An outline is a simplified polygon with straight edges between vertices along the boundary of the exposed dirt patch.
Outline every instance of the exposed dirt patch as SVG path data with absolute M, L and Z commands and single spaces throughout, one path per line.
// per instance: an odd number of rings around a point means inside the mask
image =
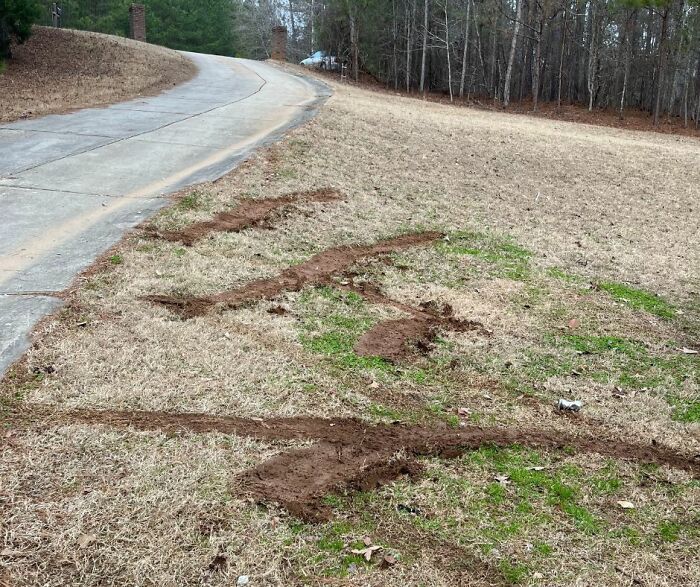
M 344 428 L 339 438 L 322 441 L 308 448 L 293 450 L 275 457 L 242 475 L 237 481 L 241 484 L 242 492 L 251 496 L 261 503 L 278 503 L 296 516 L 313 521 L 329 519 L 330 511 L 322 502 L 322 498 L 330 493 L 347 489 L 366 490 L 374 489 L 402 475 L 416 476 L 421 468 L 415 457 L 430 456 L 453 458 L 469 450 L 474 450 L 484 445 L 506 446 L 516 444 L 537 448 L 555 449 L 569 447 L 582 452 L 592 452 L 623 459 L 664 464 L 690 471 L 696 476 L 700 476 L 700 460 L 687 458 L 657 446 L 645 446 L 593 438 L 581 438 L 535 430 L 518 431 L 470 426 L 455 430 L 397 425 L 369 427 L 355 421 L 356 430 Z M 350 443 L 346 440 L 348 432 L 352 433 Z
M 240 288 L 210 296 L 183 298 L 155 295 L 142 298 L 148 301 L 166 306 L 186 319 L 205 314 L 219 304 L 228 309 L 234 309 L 246 303 L 264 299 L 272 299 L 286 291 L 298 291 L 308 284 L 319 284 L 328 283 L 331 277 L 342 273 L 359 260 L 363 258 L 387 254 L 434 241 L 441 237 L 441 233 L 433 232 L 425 232 L 396 237 L 365 246 L 344 246 L 332 248 L 317 254 L 302 264 L 288 268 L 275 278 L 256 280 Z
M 366 285 L 361 288 L 351 288 L 356 292 L 375 302 L 393 306 L 410 313 L 413 317 L 390 320 L 379 323 L 361 337 L 353 349 L 359 356 L 379 356 L 393 363 L 398 363 L 411 358 L 417 354 L 426 354 L 431 350 L 433 343 L 440 331 L 450 331 L 465 332 L 471 330 L 478 330 L 485 332 L 482 325 L 477 322 L 457 319 L 452 316 L 453 310 L 448 304 L 439 312 L 436 302 L 421 303 L 421 309 L 417 309 L 387 297 L 376 288 Z
M 359 356 L 379 356 L 393 363 L 397 363 L 407 360 L 418 353 L 426 354 L 431 350 L 433 343 L 440 331 L 445 330 L 463 332 L 479 328 L 478 324 L 449 317 L 421 316 L 404 318 L 381 322 L 361 337 L 354 349 Z
M 195 242 L 213 232 L 237 232 L 253 226 L 261 226 L 269 221 L 273 212 L 293 204 L 307 202 L 329 202 L 336 201 L 342 198 L 342 194 L 337 190 L 330 188 L 323 188 L 310 191 L 295 192 L 281 197 L 257 200 L 242 200 L 233 211 L 219 213 L 212 220 L 196 223 L 181 230 L 171 231 L 152 231 L 153 235 L 166 240 L 180 242 L 186 246 L 192 246 Z
M 212 416 L 192 413 L 134 412 L 80 410 L 53 412 L 46 408 L 24 406 L 19 409 L 9 409 L 7 415 L 17 424 L 56 422 L 94 424 L 178 433 L 186 431 L 201 433 L 216 431 L 268 440 L 290 440 L 317 439 L 317 443 L 307 448 L 291 450 L 277 456 L 246 472 L 235 481 L 240 493 L 263 503 L 277 503 L 298 517 L 309 520 L 326 520 L 331 513 L 321 499 L 330 493 L 342 490 L 371 490 L 403 475 L 414 477 L 422 470 L 415 457 L 432 456 L 452 458 L 485 445 L 508 446 L 515 444 L 536 448 L 553 449 L 567 448 L 586 453 L 595 453 L 621 459 L 667 465 L 687 471 L 700 478 L 700 458 L 681 455 L 659 445 L 653 440 L 647 445 L 630 443 L 596 437 L 577 437 L 557 432 L 464 426 L 458 429 L 397 424 L 373 425 L 356 419 L 299 417 L 263 419 Z
M 24 44 L 13 48 L 13 58 L 7 62 L 7 69 L 0 77 L 0 95 L 2 99 L 0 123 L 87 107 L 113 103 L 144 95 L 153 95 L 192 78 L 197 70 L 192 61 L 169 49 L 118 37 L 80 31 L 35 27 L 33 36 Z

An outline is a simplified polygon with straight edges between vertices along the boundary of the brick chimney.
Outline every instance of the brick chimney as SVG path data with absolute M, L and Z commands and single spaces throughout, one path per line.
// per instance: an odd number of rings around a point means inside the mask
M 272 60 L 286 61 L 287 32 L 287 28 L 284 26 L 275 26 L 272 30 Z
M 129 37 L 135 40 L 145 42 L 146 38 L 145 6 L 140 4 L 132 4 L 129 8 Z

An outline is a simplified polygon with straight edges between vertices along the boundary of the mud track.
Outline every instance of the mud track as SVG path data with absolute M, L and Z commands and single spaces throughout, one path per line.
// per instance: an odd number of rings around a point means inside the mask
M 307 448 L 290 450 L 264 462 L 233 480 L 238 495 L 254 498 L 259 503 L 278 504 L 300 518 L 312 521 L 326 520 L 331 511 L 323 505 L 322 498 L 330 493 L 354 489 L 372 490 L 403 475 L 414 477 L 422 471 L 417 457 L 428 456 L 452 458 L 485 445 L 508 446 L 515 444 L 540 449 L 556 450 L 564 447 L 585 453 L 596 453 L 614 458 L 666 465 L 687 471 L 700 479 L 700 458 L 680 454 L 651 442 L 647 445 L 630 443 L 599 437 L 581 437 L 540 430 L 516 430 L 470 426 L 454 429 L 445 426 L 375 425 L 356 419 L 300 417 L 260 419 L 185 413 L 98 411 L 90 410 L 54 411 L 44 407 L 23 405 L 10 410 L 10 420 L 16 425 L 46 426 L 57 423 L 75 423 L 161 431 L 172 434 L 187 432 L 203 433 L 216 432 L 246 436 L 267 441 L 316 439 L 317 443 Z
M 316 190 L 291 193 L 281 197 L 255 200 L 249 199 L 241 201 L 232 211 L 219 213 L 212 220 L 196 223 L 180 230 L 172 231 L 149 231 L 152 236 L 166 240 L 180 242 L 186 246 L 191 246 L 197 241 L 214 232 L 237 232 L 253 226 L 264 226 L 271 218 L 273 212 L 287 207 L 293 204 L 312 202 L 332 202 L 342 199 L 342 194 L 337 190 L 330 188 L 322 188 Z
M 142 298 L 153 303 L 164 305 L 174 312 L 187 319 L 206 314 L 216 306 L 220 306 L 226 309 L 234 309 L 250 302 L 266 299 L 273 299 L 284 292 L 301 290 L 305 285 L 320 285 L 330 283 L 332 276 L 341 274 L 362 258 L 384 255 L 416 246 L 432 242 L 442 237 L 440 232 L 425 232 L 396 237 L 365 246 L 343 246 L 332 248 L 317 254 L 302 264 L 287 268 L 278 277 L 257 280 L 236 289 L 208 296 L 184 298 L 171 296 L 146 296 Z
M 358 286 L 353 283 L 343 288 L 354 292 L 375 303 L 392 306 L 410 314 L 411 317 L 384 321 L 379 323 L 362 336 L 355 346 L 354 351 L 361 356 L 379 356 L 393 363 L 401 363 L 420 353 L 425 354 L 431 350 L 433 342 L 441 331 L 454 331 L 458 332 L 477 331 L 483 334 L 489 334 L 480 322 L 458 319 L 453 317 L 453 308 L 449 305 L 445 305 L 440 312 L 437 302 L 424 302 L 418 309 L 388 297 L 372 284 L 364 283 Z

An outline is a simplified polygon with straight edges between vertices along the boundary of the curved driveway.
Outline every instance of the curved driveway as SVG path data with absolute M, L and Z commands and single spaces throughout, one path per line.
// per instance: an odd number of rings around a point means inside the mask
M 0 374 L 25 350 L 29 333 L 39 319 L 62 303 L 54 294 L 62 290 L 101 253 L 118 241 L 123 233 L 169 202 L 164 196 L 190 184 L 215 179 L 230 170 L 256 147 L 279 138 L 285 131 L 308 118 L 329 92 L 322 84 L 286 73 L 261 62 L 187 53 L 200 69 L 193 80 L 154 97 L 134 100 L 103 108 L 89 109 L 63 115 L 55 115 L 0 125 Z

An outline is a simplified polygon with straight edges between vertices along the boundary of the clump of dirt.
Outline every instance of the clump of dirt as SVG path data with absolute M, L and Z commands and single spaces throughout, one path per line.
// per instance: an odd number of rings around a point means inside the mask
M 397 363 L 420 351 L 426 352 L 437 335 L 438 324 L 428 318 L 411 317 L 384 321 L 376 325 L 359 339 L 354 348 L 355 353 L 361 356 L 379 356 L 393 363 Z
M 421 471 L 416 457 L 427 456 L 453 458 L 469 450 L 475 450 L 485 445 L 506 446 L 517 445 L 554 450 L 564 448 L 622 459 L 667 465 L 690 472 L 695 478 L 700 478 L 700 460 L 660 446 L 652 440 L 649 444 L 637 444 L 599 437 L 583 437 L 542 430 L 518 430 L 469 426 L 453 429 L 445 425 L 427 426 L 397 424 L 375 425 L 355 419 L 301 417 L 256 419 L 181 413 L 73 410 L 65 412 L 52 412 L 47 408 L 22 406 L 8 409 L 8 421 L 44 426 L 49 422 L 97 424 L 179 433 L 189 431 L 200 433 L 219 432 L 248 436 L 263 440 L 286 440 L 317 439 L 317 443 L 309 447 L 287 451 L 272 458 L 238 476 L 234 481 L 237 492 L 263 503 L 277 503 L 298 517 L 314 521 L 327 519 L 331 513 L 323 504 L 323 497 L 330 493 L 351 489 L 374 489 L 403 475 L 413 477 Z
M 393 363 L 405 361 L 418 353 L 426 354 L 431 350 L 435 339 L 441 330 L 464 332 L 471 330 L 484 330 L 482 325 L 477 322 L 457 319 L 452 316 L 452 306 L 446 305 L 441 314 L 434 308 L 438 306 L 433 302 L 423 303 L 420 310 L 406 306 L 380 294 L 375 290 L 372 294 L 372 300 L 396 306 L 413 313 L 413 317 L 389 320 L 379 323 L 362 336 L 354 347 L 354 351 L 361 356 L 379 356 Z
M 317 190 L 296 192 L 279 197 L 256 200 L 249 199 L 241 201 L 234 210 L 217 214 L 212 220 L 196 223 L 177 231 L 151 231 L 154 236 L 170 241 L 181 242 L 186 246 L 191 246 L 197 241 L 214 232 L 237 232 L 253 226 L 263 226 L 271 217 L 273 212 L 280 209 L 296 203 L 311 202 L 332 202 L 341 199 L 342 195 L 339 191 L 332 188 L 322 188 Z
M 167 306 L 172 311 L 187 319 L 205 314 L 215 306 L 220 305 L 227 309 L 235 309 L 249 302 L 265 299 L 272 299 L 286 291 L 298 291 L 308 284 L 319 285 L 329 283 L 332 276 L 341 274 L 360 259 L 373 256 L 384 255 L 434 241 L 442 237 L 440 232 L 425 232 L 396 237 L 365 246 L 343 246 L 332 248 L 317 254 L 302 264 L 287 268 L 277 277 L 257 280 L 239 288 L 210 296 L 181 298 L 170 296 L 155 295 L 142 297 L 146 301 Z
M 463 332 L 475 330 L 487 335 L 486 330 L 480 322 L 458 319 L 453 317 L 453 308 L 447 303 L 441 310 L 437 301 L 422 302 L 419 309 L 388 297 L 373 284 L 366 282 L 358 284 L 354 282 L 355 276 L 348 274 L 349 283 L 339 286 L 344 289 L 356 293 L 371 302 L 391 306 L 408 313 L 412 317 L 385 321 L 376 325 L 361 337 L 354 348 L 355 353 L 361 356 L 379 356 L 393 363 L 399 363 L 409 359 L 417 353 L 425 354 L 431 350 L 433 342 L 440 331 L 452 331 Z

